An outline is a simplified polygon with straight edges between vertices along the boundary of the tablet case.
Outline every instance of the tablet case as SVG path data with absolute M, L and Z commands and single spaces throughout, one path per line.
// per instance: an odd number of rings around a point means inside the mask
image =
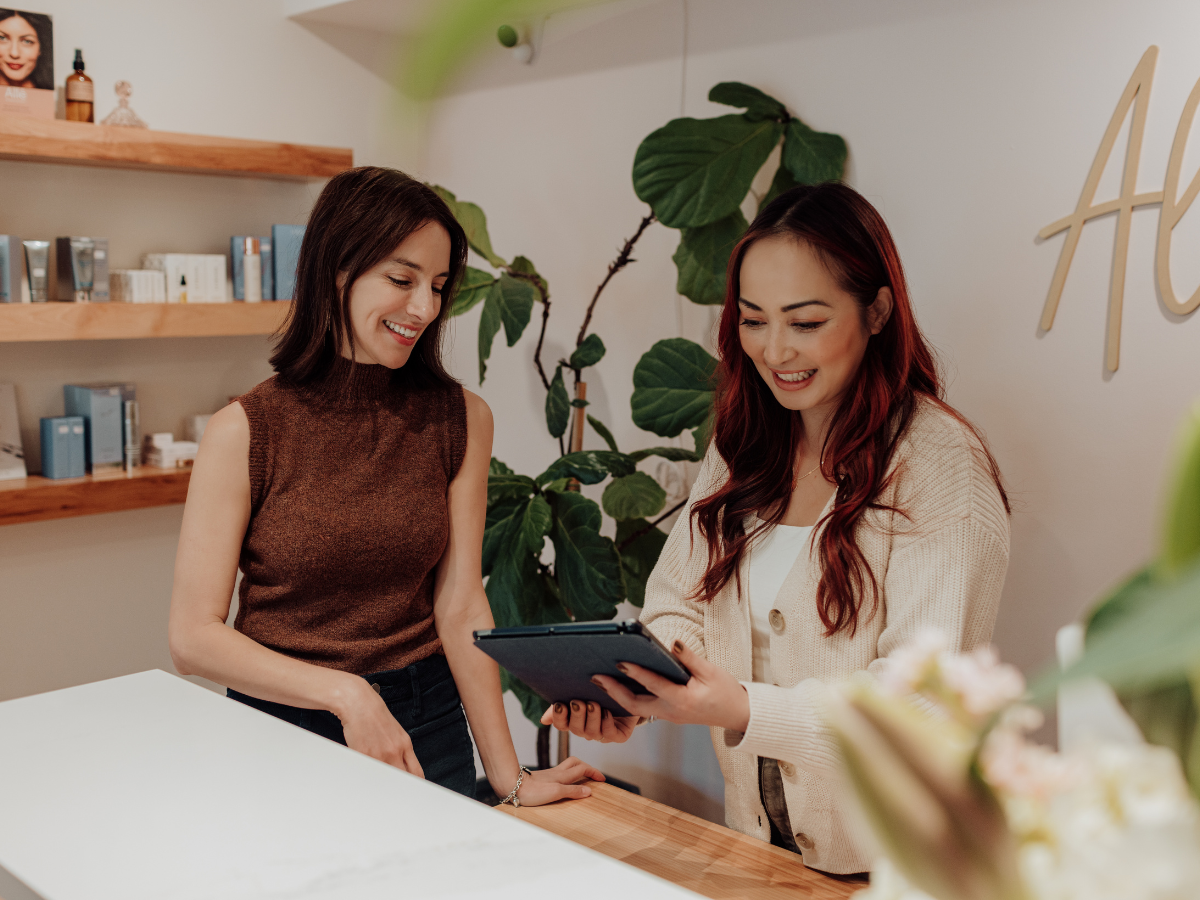
M 690 674 L 636 619 L 491 629 L 473 632 L 477 646 L 550 703 L 575 700 L 594 701 L 617 716 L 627 716 L 631 714 L 590 680 L 596 674 L 610 675 L 637 693 L 646 693 L 641 685 L 621 673 L 615 666 L 619 662 L 635 663 L 679 684 L 688 682 Z

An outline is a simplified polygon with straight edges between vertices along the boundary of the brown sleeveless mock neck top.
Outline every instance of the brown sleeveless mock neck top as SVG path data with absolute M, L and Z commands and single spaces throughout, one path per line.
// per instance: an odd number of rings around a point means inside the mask
M 448 488 L 463 460 L 467 435 L 463 389 L 459 385 L 418 388 L 397 384 L 392 371 L 381 365 L 355 364 L 339 356 L 327 378 L 318 386 L 295 386 L 277 374 L 238 399 L 250 423 L 251 516 L 239 559 L 242 577 L 235 628 L 264 646 L 300 660 L 361 675 L 402 668 L 442 651 L 434 626 L 433 591 L 436 568 L 449 540 Z

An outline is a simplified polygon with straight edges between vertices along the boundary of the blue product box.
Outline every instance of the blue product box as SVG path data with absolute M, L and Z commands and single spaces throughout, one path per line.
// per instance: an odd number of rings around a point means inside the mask
M 64 385 L 64 404 L 66 416 L 82 416 L 85 426 L 85 458 L 88 471 L 94 472 L 98 469 L 120 468 L 123 462 L 123 442 L 124 426 L 122 401 L 137 399 L 133 384 L 107 384 Z
M 84 418 L 77 416 L 41 418 L 42 476 L 52 479 L 82 477 L 85 473 L 85 431 Z
M 23 301 L 22 288 L 25 278 L 24 251 L 21 238 L 9 235 L 0 235 L 0 303 L 19 303 Z
M 296 270 L 301 246 L 306 226 L 284 225 L 273 225 L 271 239 L 274 262 L 274 298 L 278 300 L 291 300 L 294 294 Z
M 245 300 L 244 285 L 244 269 L 243 264 L 245 236 L 232 236 L 230 240 L 230 255 L 234 300 Z M 270 237 L 259 237 L 262 278 L 262 301 L 274 300 L 273 288 L 274 284 L 273 257 Z

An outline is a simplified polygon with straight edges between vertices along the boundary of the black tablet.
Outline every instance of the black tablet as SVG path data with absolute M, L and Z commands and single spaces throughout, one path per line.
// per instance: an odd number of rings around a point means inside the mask
M 474 631 L 476 645 L 548 702 L 595 701 L 618 717 L 631 714 L 589 680 L 596 674 L 610 675 L 637 693 L 646 693 L 642 686 L 619 672 L 617 662 L 632 662 L 682 685 L 690 679 L 690 673 L 636 620 L 573 623 L 489 629 Z

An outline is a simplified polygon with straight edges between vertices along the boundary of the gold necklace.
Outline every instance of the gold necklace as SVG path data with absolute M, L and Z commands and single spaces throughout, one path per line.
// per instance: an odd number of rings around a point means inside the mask
M 819 469 L 820 469 L 823 463 L 823 459 L 818 465 L 802 476 L 796 480 L 797 484 L 811 475 Z

